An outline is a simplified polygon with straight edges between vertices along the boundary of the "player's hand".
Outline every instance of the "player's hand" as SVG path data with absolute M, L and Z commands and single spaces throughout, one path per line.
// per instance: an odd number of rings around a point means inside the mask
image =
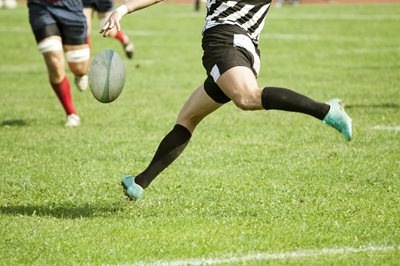
M 101 29 L 100 32 L 104 37 L 108 36 L 113 28 L 116 28 L 117 32 L 121 30 L 121 27 L 119 21 L 121 20 L 121 16 L 117 10 L 114 10 L 110 16 L 107 21 Z

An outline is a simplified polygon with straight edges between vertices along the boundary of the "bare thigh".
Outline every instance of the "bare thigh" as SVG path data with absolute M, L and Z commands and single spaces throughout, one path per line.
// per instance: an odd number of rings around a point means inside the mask
M 262 109 L 261 95 L 262 91 L 258 86 L 256 78 L 253 73 L 252 70 L 247 67 L 242 66 L 238 66 L 230 69 L 223 73 L 216 82 L 223 92 L 234 102 L 236 106 L 244 110 L 258 110 Z
M 185 103 L 180 112 L 176 121 L 176 123 L 185 126 L 189 131 L 193 132 L 196 126 L 200 123 L 202 119 L 223 105 L 223 104 L 218 103 L 211 99 L 205 91 L 203 85 L 202 85 L 197 88 Z
M 65 75 L 64 64 L 65 63 L 64 59 L 64 55 L 62 50 L 57 50 L 53 51 L 50 51 L 43 53 L 43 55 L 46 65 L 48 72 L 49 79 L 51 83 L 57 84 L 61 82 Z M 45 41 L 49 39 L 53 39 L 56 40 L 61 43 L 61 38 L 58 36 L 50 36 L 41 41 Z

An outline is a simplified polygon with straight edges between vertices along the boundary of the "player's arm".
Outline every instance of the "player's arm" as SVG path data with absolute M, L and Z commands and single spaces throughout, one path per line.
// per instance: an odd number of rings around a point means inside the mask
M 108 32 L 115 27 L 118 31 L 122 30 L 119 22 L 122 18 L 125 15 L 136 11 L 150 6 L 163 1 L 164 0 L 129 0 L 124 4 L 115 9 L 110 16 L 100 31 L 103 35 L 104 36 L 106 36 L 110 33 Z

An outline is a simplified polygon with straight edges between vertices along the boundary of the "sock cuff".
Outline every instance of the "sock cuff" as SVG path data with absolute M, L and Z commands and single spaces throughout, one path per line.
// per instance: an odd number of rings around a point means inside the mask
M 117 32 L 114 37 L 120 41 L 121 43 L 126 44 L 128 41 L 128 36 L 123 33 L 124 32 L 118 31 Z
M 173 129 L 175 131 L 181 134 L 183 137 L 188 139 L 191 138 L 192 134 L 187 128 L 182 125 L 178 124 L 176 124 Z
M 261 97 L 261 101 L 263 108 L 267 110 L 270 109 L 267 99 L 268 95 L 267 96 L 268 92 L 268 87 L 265 87 L 262 91 Z
M 56 86 L 60 85 L 66 82 L 69 82 L 67 75 L 65 75 L 63 79 L 58 83 L 56 83 L 50 82 L 50 83 L 53 87 Z

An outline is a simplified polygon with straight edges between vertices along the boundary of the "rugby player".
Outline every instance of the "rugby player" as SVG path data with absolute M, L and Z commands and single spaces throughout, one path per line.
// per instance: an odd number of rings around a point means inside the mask
M 204 25 L 202 42 L 203 54 L 203 65 L 207 74 L 204 83 L 197 88 L 184 104 L 178 116 L 174 127 L 163 139 L 159 145 L 151 162 L 143 172 L 136 176 L 125 176 L 122 180 L 122 184 L 125 194 L 131 199 L 140 199 L 144 189 L 148 187 L 157 175 L 172 163 L 182 152 L 190 141 L 193 132 L 198 124 L 208 115 L 230 101 L 243 110 L 279 110 L 303 113 L 320 120 L 342 133 L 346 140 L 352 140 L 352 120 L 345 111 L 339 99 L 332 99 L 325 103 L 316 101 L 289 89 L 274 87 L 260 87 L 257 82 L 260 66 L 259 35 L 264 25 L 266 16 L 271 4 L 271 0 L 209 0 L 207 4 L 207 12 Z M 125 15 L 160 2 L 160 0 L 130 0 L 116 9 L 112 14 L 102 29 L 101 34 L 106 35 L 114 28 L 120 29 L 120 20 Z
M 89 65 L 90 51 L 87 41 L 87 28 L 86 19 L 83 13 L 83 6 L 81 1 L 73 0 L 28 0 L 27 4 L 29 11 L 29 21 L 38 46 L 38 50 L 42 53 L 45 61 L 48 72 L 49 81 L 53 89 L 60 101 L 65 111 L 67 118 L 65 126 L 70 127 L 80 126 L 80 118 L 75 109 L 72 99 L 70 84 L 65 71 L 65 66 L 64 51 L 69 68 L 75 77 L 75 84 L 80 91 L 85 91 L 88 87 L 88 79 L 87 74 Z

